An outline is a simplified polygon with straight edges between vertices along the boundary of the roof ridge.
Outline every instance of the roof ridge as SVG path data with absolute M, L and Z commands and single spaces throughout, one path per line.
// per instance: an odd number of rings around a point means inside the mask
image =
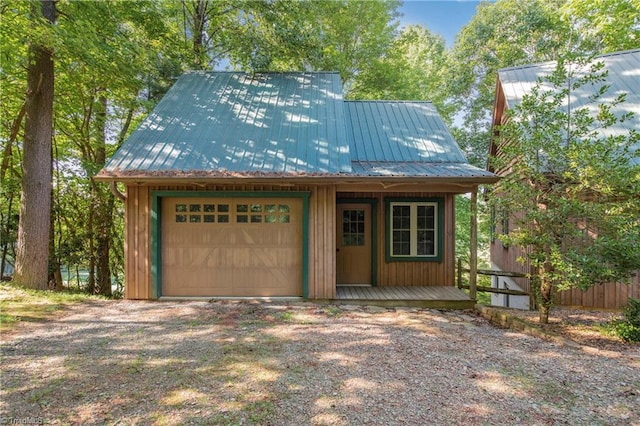
M 427 103 L 431 104 L 435 103 L 433 101 L 425 100 L 375 100 L 377 99 L 371 100 L 364 99 L 362 100 L 344 100 L 344 102 L 358 103 L 357 102 L 363 103 L 367 102 L 368 103 Z
M 549 61 L 538 62 L 501 68 L 498 69 L 498 72 L 515 70 L 522 69 L 534 68 L 539 67 L 545 65 L 550 65 L 558 62 L 555 60 L 551 60 Z M 607 53 L 594 56 L 593 59 L 610 57 L 623 55 L 636 53 L 640 53 L 640 49 L 631 49 L 627 50 Z
M 233 74 L 250 75 L 279 74 L 283 75 L 285 74 L 296 75 L 329 74 L 339 74 L 339 71 L 259 71 L 255 72 L 245 71 L 221 70 L 187 70 L 182 73 L 185 74 L 197 74 L 201 75 L 214 74 Z

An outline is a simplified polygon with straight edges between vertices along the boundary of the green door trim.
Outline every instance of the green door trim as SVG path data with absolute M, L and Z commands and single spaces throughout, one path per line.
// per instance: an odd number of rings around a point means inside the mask
M 303 203 L 302 230 L 302 280 L 303 298 L 308 299 L 308 285 L 309 239 L 308 235 L 309 223 L 309 202 L 310 192 L 302 191 L 267 191 L 263 192 L 257 191 L 182 191 L 160 190 L 151 192 L 151 264 L 152 298 L 157 299 L 162 296 L 162 286 L 161 249 L 160 245 L 161 237 L 161 205 L 163 198 L 191 197 L 196 198 L 301 198 Z
M 378 268 L 377 259 L 377 243 L 378 245 L 377 236 L 377 209 L 378 199 L 374 198 L 336 198 L 336 204 L 368 204 L 371 208 L 371 286 L 377 286 L 377 272 Z M 337 226 L 336 231 L 337 233 Z

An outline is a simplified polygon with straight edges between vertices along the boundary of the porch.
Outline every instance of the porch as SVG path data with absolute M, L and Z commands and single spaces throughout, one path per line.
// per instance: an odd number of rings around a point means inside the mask
M 460 289 L 450 286 L 388 286 L 384 287 L 340 285 L 336 287 L 336 298 L 333 302 L 341 304 L 356 304 L 373 305 L 387 307 L 411 307 L 445 309 L 473 309 L 476 302 Z

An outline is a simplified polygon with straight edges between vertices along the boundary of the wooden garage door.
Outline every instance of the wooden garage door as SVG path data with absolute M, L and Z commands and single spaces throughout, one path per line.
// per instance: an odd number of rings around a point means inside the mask
M 162 296 L 302 296 L 302 200 L 296 199 L 251 198 L 247 199 L 212 198 L 162 198 L 161 257 Z

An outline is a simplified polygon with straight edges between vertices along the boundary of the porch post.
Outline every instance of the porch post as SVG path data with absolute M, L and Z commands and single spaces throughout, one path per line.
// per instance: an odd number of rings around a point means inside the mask
M 478 187 L 474 186 L 471 193 L 470 214 L 470 257 L 469 294 L 469 298 L 476 300 L 476 296 L 477 288 L 476 290 L 477 278 L 477 193 Z

